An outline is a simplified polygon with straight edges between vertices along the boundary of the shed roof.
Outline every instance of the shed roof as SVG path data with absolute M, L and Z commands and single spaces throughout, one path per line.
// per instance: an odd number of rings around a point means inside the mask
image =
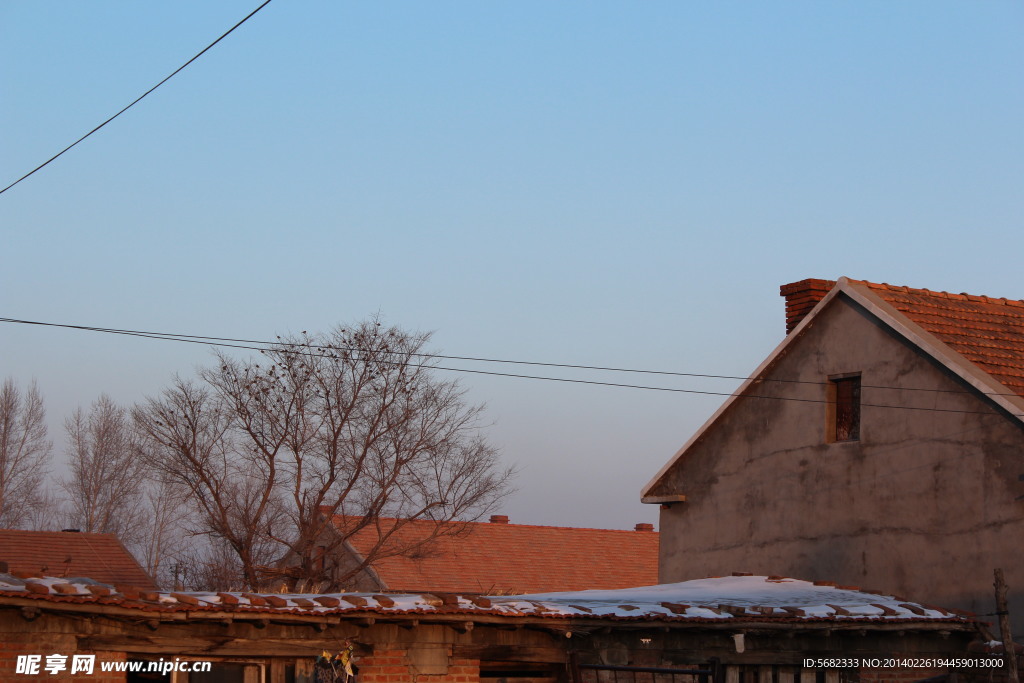
M 30 531 L 22 530 L 0 529 L 0 561 L 6 562 L 10 572 L 40 573 L 61 577 L 89 577 L 105 583 L 132 585 L 155 590 L 156 584 L 114 534 L 71 532 Z
M 563 620 L 728 624 L 737 622 L 810 624 L 815 623 L 856 624 L 858 629 L 886 623 L 968 625 L 970 614 L 905 600 L 896 596 L 823 582 L 814 583 L 778 576 L 749 576 L 715 577 L 678 583 L 614 590 L 504 596 L 487 596 L 422 593 L 395 594 L 351 593 L 319 594 L 216 592 L 150 592 L 99 584 L 87 579 L 71 581 L 45 576 L 23 579 L 0 573 L 0 604 L 23 604 L 29 600 L 53 604 L 53 609 L 109 609 L 128 617 L 133 612 L 182 613 L 186 619 L 221 618 L 232 614 L 236 618 L 314 619 L 329 616 L 429 617 L 454 619 Z
M 593 588 L 613 589 L 658 583 L 658 533 L 651 530 L 615 530 L 532 525 L 492 522 L 469 522 L 459 534 L 435 537 L 412 554 L 384 557 L 371 563 L 374 570 L 389 591 L 498 592 L 517 593 L 583 590 Z M 433 521 L 405 520 L 395 532 L 393 542 L 399 547 L 430 536 L 436 525 Z M 349 536 L 348 541 L 364 558 L 378 542 L 381 532 L 371 524 Z M 388 533 L 396 520 L 381 519 L 382 533 Z M 335 527 L 343 529 L 348 517 L 334 516 Z

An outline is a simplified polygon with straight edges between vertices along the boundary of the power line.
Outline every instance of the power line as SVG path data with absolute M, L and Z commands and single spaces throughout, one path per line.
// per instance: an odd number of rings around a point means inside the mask
M 440 366 L 432 363 L 409 363 L 401 361 L 378 360 L 385 364 L 425 368 L 451 372 L 589 385 L 637 389 L 653 391 L 727 397 L 741 395 L 752 398 L 807 403 L 828 404 L 827 400 L 730 392 L 722 392 L 578 379 Z M 0 317 L 0 322 L 80 330 L 171 341 L 262 352 L 280 350 L 280 342 L 145 331 L 34 321 Z M 401 355 L 432 359 L 483 361 L 497 363 L 509 363 L 550 367 L 646 373 L 704 378 L 749 379 L 740 377 L 664 371 L 654 371 L 554 363 L 495 359 L 410 352 Z M 972 411 L 887 404 L 861 403 L 862 407 L 886 408 L 946 413 L 991 415 L 992 411 Z M 335 347 L 312 344 L 301 344 L 307 351 L 282 350 L 286 354 L 325 357 L 325 351 L 366 351 L 355 347 Z M 824 383 L 805 381 L 777 380 L 783 382 L 792 382 L 819 385 Z M 874 387 L 897 390 L 902 387 Z M 947 393 L 973 393 L 951 391 Z M 945 391 L 922 389 L 920 391 Z
M 219 37 L 177 69 L 112 116 L 107 119 L 59 152 L 0 191 L 2 194 L 49 164 L 121 115 L 188 66 L 235 30 L 267 5 L 272 0 L 265 0 L 264 2 Z
M 447 355 L 430 353 L 409 353 L 410 356 L 437 359 L 559 368 L 709 379 L 720 379 L 744 381 L 755 379 L 762 382 L 824 386 L 830 382 L 771 378 L 756 378 L 749 376 L 727 375 L 575 364 L 565 363 L 492 358 L 488 357 Z M 170 340 L 252 350 L 259 350 L 290 342 L 272 341 L 135 330 L 25 320 L 0 317 L 1 322 L 101 332 L 121 335 Z M 923 388 L 862 384 L 863 388 L 920 392 L 961 394 L 966 393 L 980 393 L 987 396 L 1019 396 L 1015 393 L 985 392 L 973 390 Z M 341 347 L 312 344 L 302 344 L 308 348 L 325 350 L 362 351 L 356 347 Z M 731 395 L 713 392 L 712 395 Z

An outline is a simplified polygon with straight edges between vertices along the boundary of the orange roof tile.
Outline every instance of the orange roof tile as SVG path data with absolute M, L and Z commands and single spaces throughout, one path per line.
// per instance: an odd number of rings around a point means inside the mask
M 7 563 L 9 572 L 24 572 L 69 577 L 88 577 L 103 583 L 131 585 L 147 589 L 157 589 L 153 579 L 147 574 L 114 534 L 32 531 L 0 529 L 0 561 Z
M 867 288 L 911 321 L 1017 394 L 1024 397 L 1024 301 L 899 286 L 860 280 L 846 279 L 851 286 Z M 809 279 L 780 286 L 780 294 L 787 299 L 787 334 L 835 287 L 837 281 Z
M 852 284 L 864 285 L 912 321 L 1016 393 L 1024 397 L 1024 301 L 965 294 L 956 294 L 852 280 Z
M 499 592 L 527 593 L 595 589 L 612 589 L 657 584 L 658 534 L 653 531 L 632 531 L 542 526 L 487 522 L 468 523 L 465 533 L 435 538 L 412 556 L 386 557 L 373 563 L 373 569 L 391 591 L 472 592 L 476 593 Z M 395 532 L 396 543 L 405 545 L 429 536 L 434 527 L 431 521 L 408 521 Z M 367 554 L 378 541 L 376 528 L 366 527 L 347 539 L 362 554 Z M 343 528 L 345 518 L 336 515 L 335 525 Z M 381 520 L 385 529 L 395 520 Z

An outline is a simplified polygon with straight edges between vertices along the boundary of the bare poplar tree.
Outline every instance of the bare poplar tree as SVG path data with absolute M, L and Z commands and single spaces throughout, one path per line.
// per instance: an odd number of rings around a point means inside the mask
M 134 555 L 158 585 L 170 588 L 176 588 L 175 574 L 178 567 L 190 553 L 193 546 L 188 537 L 190 506 L 185 503 L 187 499 L 184 489 L 160 474 L 148 482 L 140 507 L 139 526 L 142 532 L 130 547 Z
M 28 522 L 43 504 L 42 482 L 47 473 L 52 444 L 47 438 L 43 400 L 34 382 L 23 392 L 12 378 L 7 378 L 0 387 L 0 527 L 11 528 L 20 526 Z
M 329 334 L 282 340 L 259 360 L 239 361 L 219 353 L 217 366 L 202 371 L 207 390 L 182 381 L 136 411 L 136 420 L 148 438 L 149 460 L 186 484 L 200 502 L 209 532 L 225 539 L 238 555 L 245 581 L 253 588 L 268 571 L 257 557 L 286 552 L 294 559 L 300 578 L 342 587 L 378 558 L 410 552 L 436 536 L 456 533 L 488 511 L 508 492 L 512 470 L 500 466 L 497 451 L 482 438 L 479 424 L 482 407 L 468 404 L 458 383 L 437 379 L 425 347 L 430 335 L 407 333 L 372 320 L 350 328 L 339 328 Z M 379 530 L 377 546 L 339 575 L 328 576 L 321 554 L 341 547 L 347 538 L 371 525 Z M 403 546 L 395 533 L 411 520 L 432 520 L 434 531 Z M 334 514 L 348 521 L 340 534 L 332 529 Z
M 101 395 L 86 412 L 79 407 L 65 422 L 68 440 L 70 477 L 61 480 L 60 485 L 68 497 L 70 523 L 87 532 L 114 533 L 130 546 L 142 537 L 140 508 L 146 485 L 146 469 L 138 455 L 129 415 L 107 395 Z

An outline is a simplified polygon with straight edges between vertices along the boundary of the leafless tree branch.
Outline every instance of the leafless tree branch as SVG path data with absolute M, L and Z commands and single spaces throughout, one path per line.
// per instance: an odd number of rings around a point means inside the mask
M 469 405 L 459 384 L 438 379 L 421 356 L 430 335 L 408 333 L 374 319 L 329 333 L 284 339 L 258 359 L 240 361 L 218 353 L 216 365 L 201 371 L 202 386 L 179 380 L 161 396 L 135 408 L 135 421 L 145 438 L 146 461 L 186 487 L 199 508 L 206 533 L 223 540 L 235 552 L 245 584 L 256 589 L 271 553 L 288 554 L 300 579 L 343 588 L 376 559 L 409 551 L 430 539 L 399 543 L 397 531 L 411 520 L 434 521 L 432 537 L 460 531 L 466 522 L 487 513 L 508 492 L 512 470 L 500 466 L 498 452 L 480 435 L 481 406 Z M 378 530 L 376 546 L 356 565 L 339 572 L 323 562 L 323 554 L 338 550 L 350 536 L 371 526 Z M 336 530 L 334 516 L 347 521 Z
M 25 524 L 43 503 L 42 482 L 47 473 L 52 444 L 47 437 L 43 399 L 34 382 L 23 392 L 12 378 L 7 378 L 0 387 L 0 527 L 14 528 Z

